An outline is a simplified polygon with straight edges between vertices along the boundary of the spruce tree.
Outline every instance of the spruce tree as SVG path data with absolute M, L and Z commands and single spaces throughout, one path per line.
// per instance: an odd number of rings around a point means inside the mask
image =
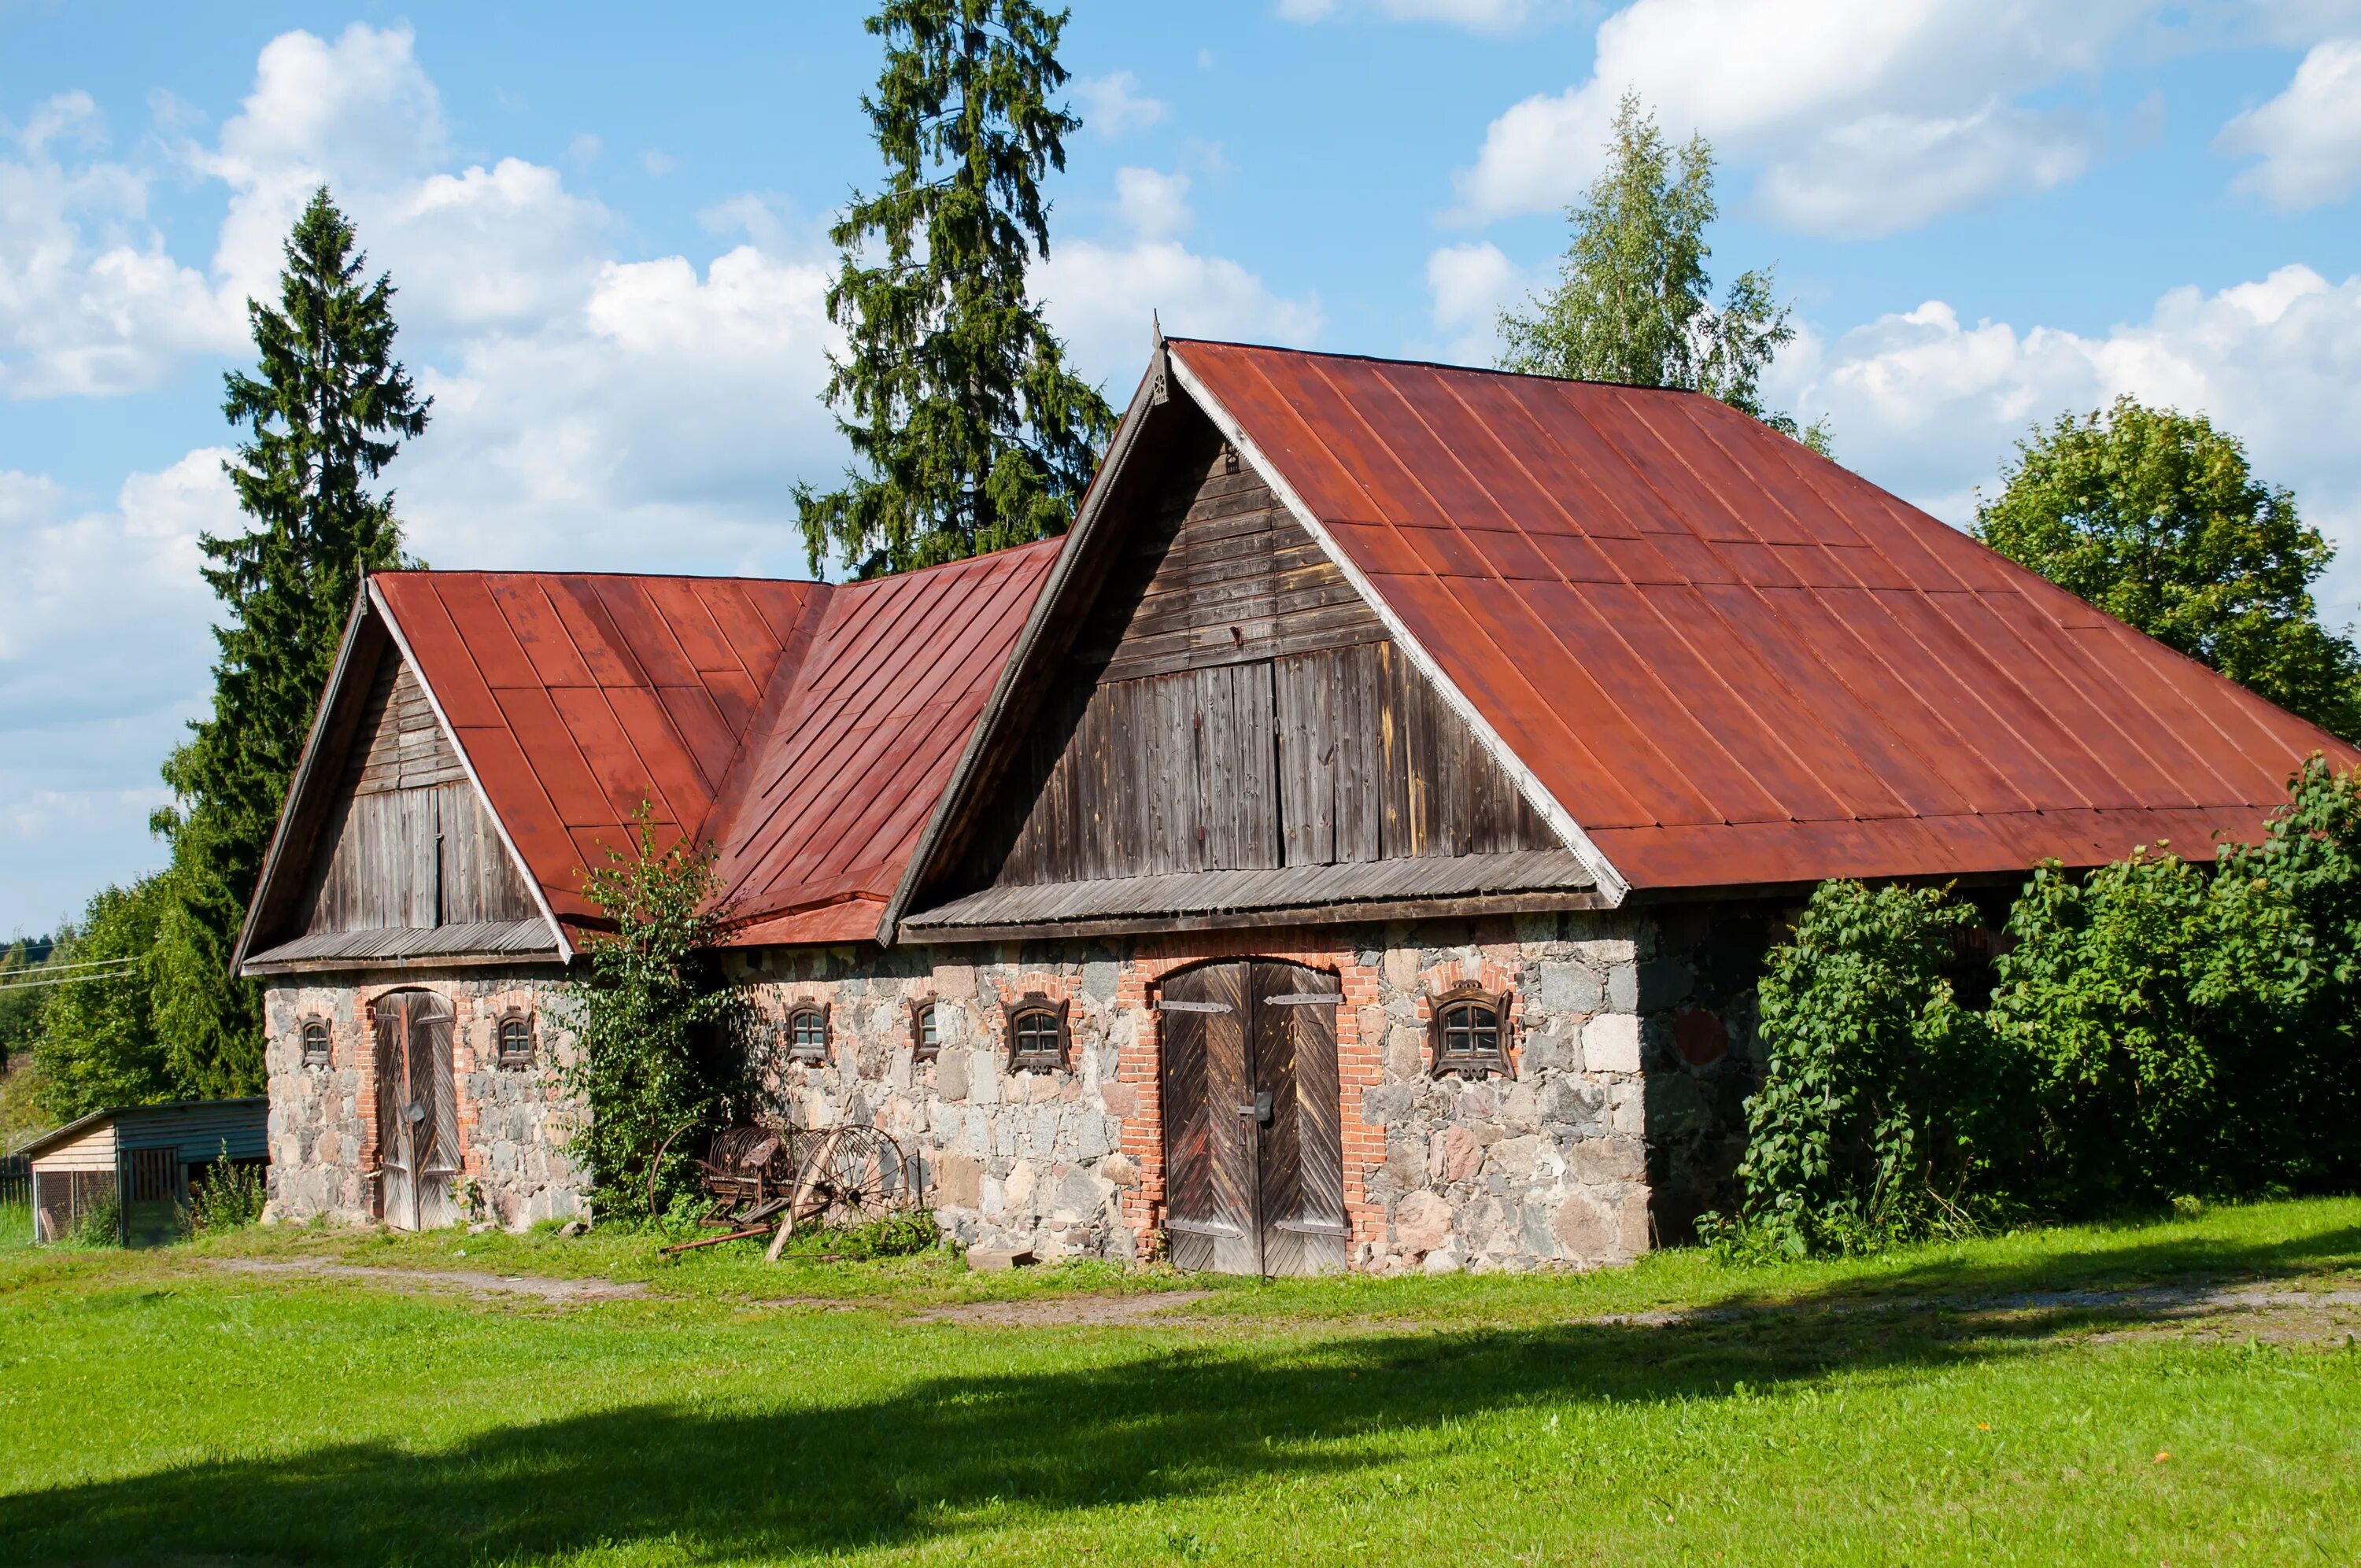
M 236 536 L 202 538 L 205 579 L 223 602 L 213 710 L 163 766 L 176 802 L 155 818 L 172 852 L 156 949 L 153 1018 L 176 1092 L 213 1096 L 257 1091 L 262 1082 L 259 989 L 230 975 L 230 952 L 346 620 L 366 573 L 399 564 L 399 535 L 390 492 L 377 496 L 365 488 L 426 424 L 428 407 L 391 353 L 396 329 L 388 277 L 368 280 L 353 228 L 322 187 L 289 235 L 278 308 L 248 301 L 258 373 L 227 373 L 224 413 L 246 436 L 226 469 L 252 526 Z
M 1531 374 L 1702 391 L 1827 453 L 1829 436 L 1824 421 L 1801 430 L 1793 417 L 1763 407 L 1759 380 L 1779 349 L 1795 337 L 1788 306 L 1776 301 L 1771 269 L 1749 269 L 1733 282 L 1719 308 L 1712 304 L 1704 232 L 1716 217 L 1712 148 L 1701 135 L 1675 148 L 1633 93 L 1620 102 L 1605 168 L 1567 216 L 1574 233 L 1556 285 L 1522 310 L 1503 313 L 1501 368 Z
M 1025 283 L 1029 258 L 1049 256 L 1048 211 L 1038 182 L 1064 163 L 1063 140 L 1081 121 L 1049 101 L 1069 77 L 1055 57 L 1066 14 L 1048 15 L 1027 0 L 889 0 L 866 26 L 887 43 L 876 93 L 862 101 L 888 170 L 884 190 L 857 197 L 830 234 L 843 258 L 826 303 L 850 341 L 823 393 L 859 462 L 840 488 L 821 496 L 804 484 L 796 490 L 801 529 L 814 571 L 834 552 L 862 576 L 933 564 L 1058 534 L 1069 525 L 1114 416 L 1098 391 L 1074 375 Z

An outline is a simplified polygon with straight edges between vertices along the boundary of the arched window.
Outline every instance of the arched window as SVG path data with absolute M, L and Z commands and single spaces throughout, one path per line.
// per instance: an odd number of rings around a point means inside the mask
M 939 1004 L 930 998 L 918 998 L 910 1002 L 911 1033 L 915 1060 L 923 1062 L 936 1059 L 939 1055 L 940 1035 Z
M 1455 1072 L 1471 1078 L 1509 1071 L 1507 1013 L 1507 993 L 1490 993 L 1471 983 L 1454 988 L 1430 999 L 1429 1016 L 1433 1070 L 1437 1077 Z
M 503 1016 L 497 1025 L 497 1066 L 505 1069 L 523 1069 L 532 1066 L 534 1048 L 534 1029 L 532 1014 L 513 1012 Z
M 1067 1002 L 1033 992 L 1005 1004 L 1010 1065 L 1013 1069 L 1063 1069 L 1068 1064 Z
M 817 1064 L 826 1062 L 829 1056 L 829 1008 L 824 1004 L 805 1004 L 795 1007 L 787 1017 L 787 1037 L 790 1058 L 796 1061 Z
M 302 1023 L 300 1032 L 302 1065 L 307 1068 L 330 1066 L 332 1062 L 331 1036 L 327 1022 L 318 1018 L 308 1018 Z

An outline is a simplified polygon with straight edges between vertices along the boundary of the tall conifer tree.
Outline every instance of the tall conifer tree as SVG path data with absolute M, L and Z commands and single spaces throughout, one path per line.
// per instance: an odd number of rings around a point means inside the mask
M 156 950 L 154 1018 L 176 1091 L 211 1095 L 253 1092 L 261 1083 L 261 1025 L 258 988 L 229 975 L 230 951 L 345 623 L 365 574 L 398 565 L 401 550 L 391 496 L 365 488 L 427 423 L 428 406 L 393 355 L 392 287 L 385 274 L 368 281 L 353 228 L 322 187 L 290 233 L 278 308 L 248 301 L 258 370 L 227 374 L 224 414 L 247 435 L 227 469 L 252 525 L 237 536 L 202 538 L 206 580 L 224 603 L 213 710 L 162 770 L 177 801 L 155 820 L 173 850 Z
M 1028 260 L 1049 256 L 1048 213 L 1038 181 L 1064 163 L 1062 141 L 1081 122 L 1051 99 L 1069 77 L 1055 57 L 1066 14 L 1048 15 L 1028 0 L 889 0 L 866 26 L 887 44 L 876 93 L 862 100 L 888 170 L 883 191 L 858 196 L 830 234 L 843 256 L 827 306 L 851 340 L 824 392 L 861 466 L 827 495 L 797 487 L 799 522 L 814 570 L 833 552 L 863 576 L 957 558 L 1060 533 L 1068 526 L 1114 416 L 1099 392 L 1068 370 L 1062 347 L 1026 290 Z

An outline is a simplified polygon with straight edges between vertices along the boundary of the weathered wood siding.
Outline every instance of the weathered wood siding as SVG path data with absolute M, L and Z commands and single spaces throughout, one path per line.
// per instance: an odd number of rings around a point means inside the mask
M 376 674 L 323 840 L 330 849 L 316 859 L 302 934 L 533 919 L 536 908 L 479 796 L 432 712 L 423 688 L 397 651 L 388 650 Z
M 33 1172 L 104 1171 L 112 1176 L 116 1168 L 118 1148 L 117 1131 L 112 1120 L 103 1122 L 72 1140 L 46 1150 L 29 1163 Z
M 1205 870 L 1251 869 L 1556 848 L 1559 841 L 1466 726 L 1389 640 L 1381 621 L 1260 478 L 1206 428 L 1206 438 L 1178 458 L 1160 507 L 1141 523 L 1078 636 L 1067 685 L 1046 707 L 1012 776 L 1005 820 L 975 840 L 971 885 L 1026 885 Z

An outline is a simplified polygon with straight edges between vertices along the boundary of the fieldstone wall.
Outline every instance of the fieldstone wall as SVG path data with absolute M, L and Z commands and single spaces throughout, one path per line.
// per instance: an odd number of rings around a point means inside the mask
M 1662 907 L 1656 910 L 1636 974 L 1643 1021 L 1642 1044 L 1652 1207 L 1657 1239 L 1666 1245 L 1693 1239 L 1697 1215 L 1708 1210 L 1730 1211 L 1739 1200 L 1734 1177 L 1746 1142 L 1745 1102 L 1763 1081 L 1755 989 L 1767 948 L 1782 936 L 1800 907 L 1794 900 L 1734 900 Z
M 454 1062 L 463 1167 L 483 1190 L 489 1218 L 511 1229 L 582 1212 L 584 1192 L 565 1149 L 578 1113 L 558 1084 L 558 1066 L 570 1044 L 540 976 L 479 973 L 467 978 L 358 984 L 349 977 L 325 976 L 272 983 L 266 992 L 266 1068 L 270 1102 L 269 1217 L 273 1220 L 369 1223 L 379 1216 L 375 1046 L 367 1018 L 369 1002 L 393 989 L 428 989 L 450 998 L 454 1010 Z M 499 1021 L 517 1010 L 535 1014 L 535 1050 L 529 1068 L 499 1067 L 496 1033 Z M 328 1023 L 332 1060 L 324 1068 L 302 1063 L 301 1025 L 313 1017 Z
M 1159 1246 L 1164 1193 L 1156 991 L 1164 975 L 1202 961 L 1248 956 L 1283 959 L 1338 975 L 1344 995 L 1336 1025 L 1351 1264 L 1378 1273 L 1585 1266 L 1621 1261 L 1686 1233 L 1698 1210 L 1722 1202 L 1743 1141 L 1743 1101 L 1759 1079 L 1752 984 L 1781 908 L 1757 904 L 990 948 L 761 949 L 730 956 L 755 1018 L 756 1067 L 775 1114 L 795 1124 L 874 1124 L 912 1151 L 944 1229 L 969 1245 L 1031 1248 L 1038 1257 L 1146 1258 Z M 577 1112 L 562 1095 L 554 1065 L 566 1044 L 541 977 L 500 975 L 427 982 L 454 1001 L 464 1159 L 504 1225 L 578 1212 L 585 1195 L 565 1151 Z M 270 989 L 273 1215 L 373 1218 L 375 1116 L 365 1008 L 384 989 L 345 981 Z M 1427 1029 L 1429 999 L 1469 981 L 1510 997 L 1510 1069 L 1469 1078 L 1433 1071 Z M 1016 1070 L 1010 1066 L 1005 1003 L 1032 992 L 1067 1003 L 1071 1052 L 1064 1069 Z M 497 1019 L 512 1007 L 539 1007 L 538 1058 L 524 1072 L 495 1067 Z M 829 1009 L 827 1059 L 791 1059 L 785 1021 L 804 1003 Z M 330 1022 L 334 1063 L 302 1067 L 299 1025 L 313 1014 Z M 940 1047 L 928 1059 L 913 1038 L 913 1003 L 935 1003 Z
M 1383 1028 L 1382 1080 L 1361 1091 L 1359 1118 L 1383 1135 L 1384 1158 L 1367 1183 L 1385 1222 L 1356 1240 L 1356 1265 L 1384 1274 L 1411 1267 L 1436 1272 L 1594 1265 L 1628 1260 L 1650 1246 L 1637 970 L 1649 932 L 1646 922 L 1615 915 L 1571 914 L 1386 928 L 1361 956 L 1379 976 L 1369 1032 Z M 1513 994 L 1511 1071 L 1473 1080 L 1430 1070 L 1426 999 L 1467 981 Z

